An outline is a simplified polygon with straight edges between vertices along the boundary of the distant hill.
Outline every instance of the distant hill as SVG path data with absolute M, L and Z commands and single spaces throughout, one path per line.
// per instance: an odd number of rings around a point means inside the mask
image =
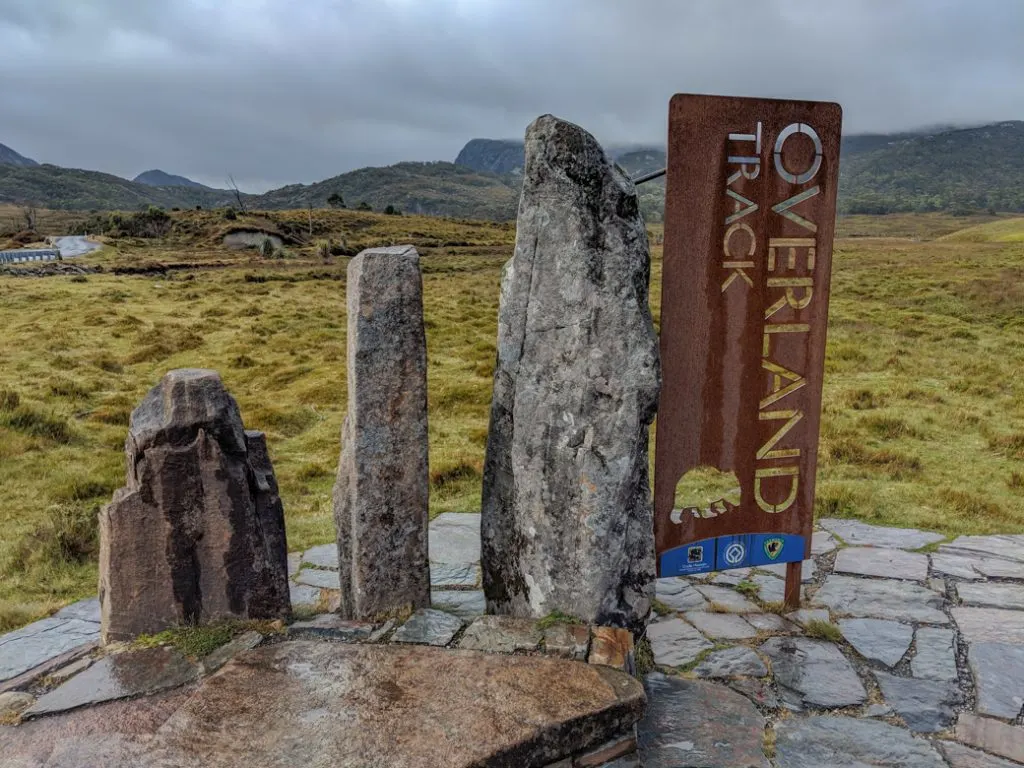
M 186 177 L 170 174 L 160 170 L 150 170 L 140 174 L 133 179 L 134 182 L 150 186 L 163 187 L 175 186 L 176 187 L 186 187 L 198 189 L 210 190 L 211 188 L 191 180 Z
M 0 165 L 9 165 L 23 167 L 31 167 L 40 165 L 36 161 L 21 155 L 5 145 L 0 144 Z
M 472 139 L 461 150 L 455 160 L 455 165 L 479 171 L 501 175 L 508 174 L 518 175 L 522 173 L 525 160 L 524 143 L 520 140 Z
M 486 172 L 480 172 L 448 162 L 403 162 L 392 166 L 360 169 L 309 185 L 290 185 L 254 198 L 251 205 L 256 208 L 275 209 L 303 208 L 310 204 L 322 208 L 332 193 L 341 194 L 350 209 L 364 201 L 378 212 L 390 204 L 406 213 L 500 220 L 512 218 L 516 215 L 519 195 L 518 181 Z

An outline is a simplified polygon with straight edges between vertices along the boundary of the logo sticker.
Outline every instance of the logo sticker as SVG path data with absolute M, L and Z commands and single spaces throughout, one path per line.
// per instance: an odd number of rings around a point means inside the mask
M 687 551 L 687 555 L 688 563 L 701 563 L 704 559 L 704 550 L 703 546 L 690 546 Z
M 726 562 L 730 565 L 737 565 L 743 561 L 745 556 L 745 547 L 740 542 L 734 542 L 727 547 L 724 555 Z
M 769 560 L 774 561 L 781 555 L 784 547 L 784 539 L 777 537 L 773 537 L 765 540 L 763 545 L 765 554 Z

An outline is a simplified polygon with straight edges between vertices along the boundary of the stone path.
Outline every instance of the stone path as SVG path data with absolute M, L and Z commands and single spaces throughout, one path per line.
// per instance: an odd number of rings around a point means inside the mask
M 813 543 L 814 560 L 804 564 L 804 607 L 788 615 L 781 608 L 783 567 L 658 580 L 656 610 L 647 632 L 654 669 L 642 669 L 649 710 L 639 727 L 639 753 L 611 764 L 621 768 L 765 766 L 769 768 L 892 766 L 951 768 L 1010 768 L 1024 764 L 1024 536 L 973 536 L 944 543 L 938 535 L 914 530 L 881 528 L 844 520 L 823 520 Z M 337 559 L 332 544 L 290 557 L 293 602 L 306 619 L 291 626 L 293 637 L 459 647 L 523 653 L 541 647 L 573 659 L 587 656 L 587 641 L 564 628 L 545 630 L 543 640 L 532 625 L 498 631 L 486 621 L 463 627 L 485 610 L 479 570 L 479 515 L 445 513 L 432 522 L 430 546 L 434 610 L 419 613 L 402 626 L 358 627 L 321 614 L 336 605 Z M 70 685 L 91 663 L 86 657 L 98 634 L 96 601 L 86 601 L 0 638 L 0 690 L 15 688 L 31 667 L 50 668 L 51 681 L 70 678 L 65 695 L 74 695 L 84 684 Z M 628 652 L 594 632 L 588 656 L 629 668 Z M 33 706 L 44 712 L 54 701 L 11 693 L 5 704 L 17 711 Z M 195 669 L 178 664 L 176 679 L 193 680 Z M 146 690 L 159 690 L 163 677 L 158 675 Z M 105 672 L 96 662 L 92 676 Z

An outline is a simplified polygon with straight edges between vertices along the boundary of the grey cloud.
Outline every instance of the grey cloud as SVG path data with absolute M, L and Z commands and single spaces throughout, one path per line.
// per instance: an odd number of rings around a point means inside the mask
M 664 142 L 667 100 L 674 92 L 687 91 L 836 100 L 843 103 L 847 133 L 905 129 L 934 123 L 971 123 L 1024 117 L 1024 4 L 1002 0 L 867 0 L 831 3 L 818 0 L 646 0 L 243 0 L 0 0 L 0 141 L 39 160 L 130 176 L 154 166 L 221 186 L 230 172 L 246 190 L 317 180 L 355 168 L 410 159 L 451 159 L 469 137 L 519 137 L 532 117 L 548 111 L 578 122 L 609 143 Z

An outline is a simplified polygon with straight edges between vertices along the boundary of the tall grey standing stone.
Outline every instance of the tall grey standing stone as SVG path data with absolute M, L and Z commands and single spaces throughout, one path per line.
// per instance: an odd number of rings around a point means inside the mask
M 658 344 L 648 303 L 650 263 L 646 233 L 633 184 L 606 156 L 594 137 L 574 125 L 545 114 L 527 128 L 525 169 L 514 254 L 503 273 L 499 316 L 498 351 L 482 499 L 482 550 L 484 586 L 490 612 L 539 618 L 558 610 L 592 623 L 641 629 L 652 604 L 655 570 L 652 509 L 648 472 L 648 428 L 655 414 L 660 384 Z
M 341 599 L 339 612 L 347 619 L 373 619 L 430 606 L 430 586 L 427 539 L 429 486 L 427 412 L 426 345 L 423 318 L 422 283 L 418 253 L 411 245 L 364 250 L 349 263 L 347 275 L 348 344 L 348 408 L 342 432 L 342 448 L 333 500 L 338 542 Z
M 224 619 L 257 619 L 286 617 L 290 612 L 284 513 L 263 433 L 244 430 L 238 406 L 215 371 L 183 368 L 169 372 L 132 414 L 126 443 L 127 481 L 100 514 L 100 564 L 99 593 L 103 642 L 130 639 L 142 633 L 155 633 L 176 625 L 204 623 Z

